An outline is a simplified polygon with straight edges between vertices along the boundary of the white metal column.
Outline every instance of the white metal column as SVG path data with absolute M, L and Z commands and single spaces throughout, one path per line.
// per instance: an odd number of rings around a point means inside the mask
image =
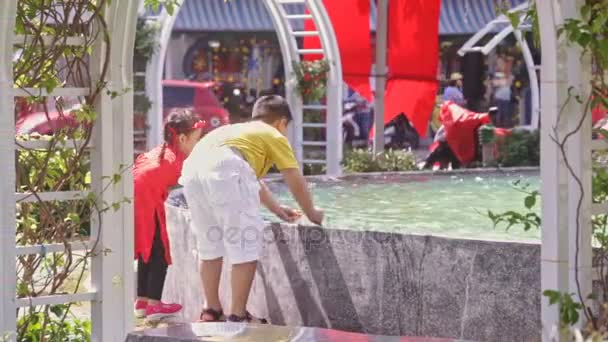
M 541 79 L 541 148 L 542 216 L 541 279 L 541 289 L 577 294 L 575 300 L 578 301 L 579 286 L 584 301 L 591 292 L 591 178 L 592 174 L 591 161 L 591 118 L 582 116 L 584 112 L 583 105 L 576 100 L 575 96 L 586 97 L 589 93 L 590 65 L 589 60 L 581 56 L 581 49 L 565 41 L 563 36 L 558 40 L 557 30 L 567 18 L 580 18 L 580 10 L 583 0 L 553 0 L 537 2 L 542 48 Z M 543 341 L 565 341 L 566 337 L 559 334 L 559 306 L 549 304 L 548 299 L 543 297 L 541 310 L 543 331 Z M 559 147 L 554 140 L 562 141 L 569 132 L 574 132 L 579 123 L 583 123 L 581 129 L 570 137 L 566 146 L 568 162 L 576 176 L 580 179 L 585 194 L 579 208 L 580 190 L 577 180 L 568 172 L 566 162 Z M 585 314 L 581 313 L 580 327 L 585 324 Z
M 384 132 L 385 92 L 387 80 L 387 38 L 388 26 L 388 0 L 379 0 L 377 8 L 376 52 L 375 75 L 375 90 L 374 113 L 374 129 L 373 152 L 376 155 L 384 151 L 385 141 Z
M 17 0 L 5 0 L 0 3 L 0 159 L 2 163 L 0 170 L 0 194 L 2 198 L 0 202 L 0 272 L 2 279 L 0 283 L 0 340 L 6 332 L 12 335 L 9 338 L 12 342 L 15 338 L 14 333 L 16 326 L 16 305 L 15 301 L 16 295 L 15 224 L 15 199 L 14 195 L 15 187 L 14 119 L 13 80 L 13 47 L 15 20 L 17 4 Z
M 133 281 L 133 220 L 132 205 L 122 202 L 118 211 L 110 210 L 102 213 L 101 223 L 95 219 L 92 228 L 92 236 L 100 236 L 92 262 L 92 286 L 99 293 L 98 300 L 92 303 L 92 341 L 122 341 L 132 327 Z M 105 92 L 100 93 L 96 106 L 97 118 L 94 128 L 93 147 L 91 154 L 91 168 L 92 190 L 99 195 L 99 202 L 101 206 L 121 202 L 124 197 L 132 198 L 132 178 L 129 170 L 121 174 L 122 181 L 108 187 L 108 177 L 121 172 L 132 163 L 133 153 L 133 116 L 132 91 L 113 99 Z M 137 14 L 137 2 L 126 0 L 112 1 L 104 16 L 109 24 L 111 41 L 110 68 L 108 88 L 120 92 L 124 89 L 132 87 L 132 57 Z M 100 77 L 96 72 L 103 62 L 104 50 L 110 48 L 100 41 L 94 50 L 91 63 L 93 77 Z
M 341 60 L 338 45 L 331 21 L 321 0 L 264 0 L 273 20 L 282 50 L 286 79 L 293 77 L 293 62 L 299 62 L 302 55 L 322 55 L 330 64 L 327 86 L 326 104 L 303 104 L 301 98 L 296 92 L 294 82 L 287 82 L 286 91 L 286 97 L 289 102 L 294 115 L 293 129 L 290 133 L 296 156 L 301 164 L 319 164 L 326 165 L 326 174 L 334 176 L 341 174 L 342 146 L 342 94 L 343 88 Z M 304 128 L 326 128 L 326 141 L 305 141 L 303 137 Z M 326 111 L 326 123 L 312 123 L 304 122 L 303 110 L 320 111 Z M 321 49 L 303 49 L 298 47 L 297 41 L 298 37 L 319 37 L 321 44 Z M 304 157 L 305 147 L 325 146 L 325 159 L 312 159 Z M 297 31 L 292 23 L 297 20 L 313 20 L 316 31 Z M 288 12 L 284 5 L 299 4 L 310 13 L 294 13 Z

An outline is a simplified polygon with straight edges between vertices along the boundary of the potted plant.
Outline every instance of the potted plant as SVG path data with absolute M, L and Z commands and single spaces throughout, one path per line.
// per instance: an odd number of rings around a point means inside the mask
M 308 61 L 294 62 L 294 71 L 296 84 L 296 88 L 301 97 L 304 102 L 318 102 L 325 98 L 327 81 L 327 75 L 330 69 L 329 62 L 326 60 L 316 60 L 314 61 Z

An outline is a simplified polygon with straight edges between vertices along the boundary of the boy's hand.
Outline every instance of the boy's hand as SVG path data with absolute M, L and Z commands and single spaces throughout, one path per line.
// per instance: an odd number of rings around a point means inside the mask
M 324 211 L 319 209 L 315 208 L 311 213 L 307 215 L 308 219 L 312 222 L 318 225 L 322 225 L 322 224 L 324 217 Z
M 286 222 L 292 223 L 294 222 L 302 216 L 301 212 L 295 209 L 290 208 L 286 206 L 280 206 L 275 214 L 281 219 Z

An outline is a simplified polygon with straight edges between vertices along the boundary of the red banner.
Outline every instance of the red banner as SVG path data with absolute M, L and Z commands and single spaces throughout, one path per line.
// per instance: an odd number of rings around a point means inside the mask
M 437 74 L 438 60 L 440 0 L 391 0 L 389 4 L 388 41 L 389 50 L 388 55 L 389 77 L 385 99 L 385 124 L 401 113 L 405 113 L 421 136 L 426 136 L 428 124 L 434 107 L 437 90 Z
M 344 80 L 348 85 L 362 96 L 372 101 L 372 94 L 369 79 L 372 55 L 370 40 L 370 0 L 324 0 L 324 4 L 332 23 L 339 47 Z M 304 49 L 318 49 L 322 46 L 318 37 L 305 37 L 304 42 Z M 316 30 L 312 20 L 305 20 L 305 31 L 311 31 Z M 305 60 L 313 60 L 323 58 L 319 55 L 305 55 Z

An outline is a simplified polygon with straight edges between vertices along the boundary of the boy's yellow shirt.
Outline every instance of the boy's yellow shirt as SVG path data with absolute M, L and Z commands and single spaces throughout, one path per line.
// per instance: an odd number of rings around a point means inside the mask
M 217 132 L 222 136 L 220 145 L 232 147 L 239 151 L 250 165 L 258 178 L 263 178 L 274 164 L 280 170 L 299 167 L 292 148 L 287 138 L 280 133 L 277 129 L 261 121 L 250 122 L 231 125 L 217 129 L 225 132 Z

